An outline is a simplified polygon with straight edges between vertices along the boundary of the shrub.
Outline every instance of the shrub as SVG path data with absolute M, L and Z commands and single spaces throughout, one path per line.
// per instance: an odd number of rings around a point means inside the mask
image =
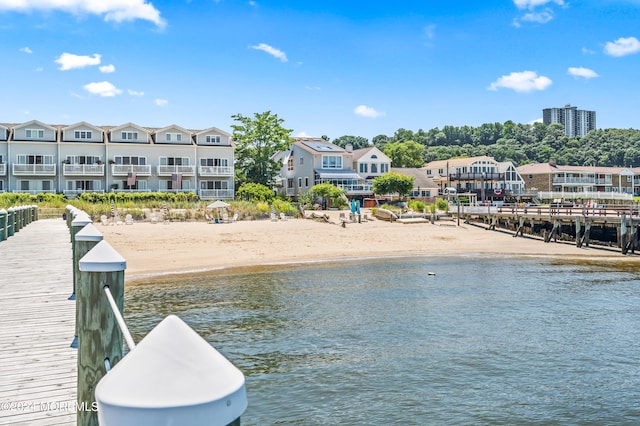
M 438 210 L 444 211 L 448 211 L 448 204 L 446 200 L 442 199 L 438 199 L 436 203 L 436 206 Z
M 426 206 L 425 202 L 418 200 L 410 200 L 408 204 L 409 208 L 415 211 L 420 212 L 424 212 L 426 208 Z

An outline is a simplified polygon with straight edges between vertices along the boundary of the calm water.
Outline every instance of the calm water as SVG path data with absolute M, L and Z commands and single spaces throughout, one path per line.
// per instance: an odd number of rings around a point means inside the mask
M 538 259 L 426 258 L 293 267 L 245 275 L 233 274 L 197 278 L 156 280 L 152 285 L 128 286 L 126 292 L 126 319 L 137 341 L 169 313 L 177 314 L 245 373 L 249 407 L 242 418 L 242 425 L 296 424 L 300 425 L 549 424 L 640 424 L 640 272 L 595 265 L 560 265 Z

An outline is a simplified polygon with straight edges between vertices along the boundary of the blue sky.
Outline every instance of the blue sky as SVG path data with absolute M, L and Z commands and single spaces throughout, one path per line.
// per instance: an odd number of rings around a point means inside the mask
M 35 119 L 51 124 L 72 124 L 83 120 L 98 125 L 119 125 L 130 121 L 143 126 L 162 127 L 173 124 L 196 130 L 215 126 L 230 132 L 234 114 L 251 115 L 269 110 L 279 115 L 295 135 L 338 137 L 347 134 L 371 138 L 379 134 L 392 135 L 399 127 L 414 130 L 453 125 L 477 126 L 489 122 L 528 123 L 541 118 L 543 108 L 569 104 L 597 112 L 598 128 L 640 128 L 640 0 L 595 0 L 371 1 L 167 0 L 152 2 L 141 0 L 0 0 L 0 29 L 3 83 L 0 93 L 0 122 L 17 123 Z

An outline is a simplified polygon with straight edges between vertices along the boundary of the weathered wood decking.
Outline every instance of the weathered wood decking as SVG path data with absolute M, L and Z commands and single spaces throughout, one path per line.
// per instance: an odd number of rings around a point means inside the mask
M 72 292 L 72 256 L 69 232 L 63 219 L 46 219 L 31 223 L 7 240 L 0 242 L 0 425 L 14 424 L 45 425 L 68 425 L 76 423 L 77 350 L 69 347 L 74 337 L 75 303 L 68 299 Z

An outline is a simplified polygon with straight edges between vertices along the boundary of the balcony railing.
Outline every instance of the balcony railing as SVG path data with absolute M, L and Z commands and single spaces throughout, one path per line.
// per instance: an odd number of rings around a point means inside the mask
M 104 176 L 105 172 L 105 164 L 64 164 L 63 167 L 63 175 L 68 176 Z
M 344 190 L 349 194 L 364 194 L 373 193 L 371 184 L 355 184 L 351 185 L 336 185 L 340 188 Z
M 195 166 L 183 165 L 158 165 L 157 168 L 157 172 L 159 176 L 170 176 L 174 174 L 181 174 L 185 176 L 195 176 Z
M 56 176 L 56 164 L 12 164 L 12 172 L 14 176 Z
M 612 178 L 582 177 L 553 177 L 553 184 L 569 184 L 582 185 L 586 184 L 591 185 L 612 185 Z
M 42 193 L 56 193 L 56 191 L 54 190 L 32 189 L 34 190 L 23 190 L 18 189 L 11 191 L 14 193 L 27 193 L 32 195 L 36 195 Z
M 505 173 L 471 172 L 469 173 L 449 173 L 449 181 L 457 181 L 464 180 L 468 181 L 470 180 L 483 181 L 481 180 L 490 181 L 505 181 Z
M 114 176 L 126 176 L 130 173 L 135 173 L 140 176 L 151 176 L 151 165 L 129 165 L 113 164 L 112 167 L 111 174 Z
M 0 176 L 5 176 L 7 170 L 6 165 L 5 163 L 1 163 L 0 166 Z
M 201 176 L 234 176 L 234 168 L 226 166 L 199 166 L 198 173 Z
M 199 192 L 199 196 L 201 200 L 223 199 L 233 199 L 233 190 L 229 189 L 201 189 Z
M 104 193 L 104 190 L 90 190 L 77 189 L 73 190 L 64 190 L 64 195 L 68 197 L 69 198 L 74 198 L 83 193 Z

